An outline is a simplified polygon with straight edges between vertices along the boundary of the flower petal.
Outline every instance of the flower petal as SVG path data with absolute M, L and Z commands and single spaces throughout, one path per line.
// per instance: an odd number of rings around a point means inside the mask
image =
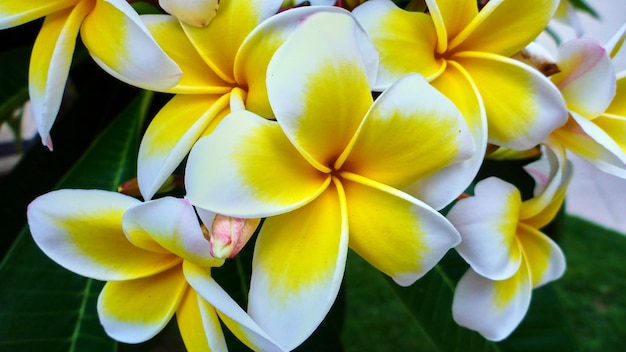
M 217 13 L 220 1 L 218 0 L 187 0 L 183 1 L 175 0 L 159 0 L 159 5 L 167 12 L 182 21 L 190 25 L 201 27 L 207 26 Z
M 334 13 L 319 13 L 306 19 L 303 25 L 277 50 L 268 67 L 267 80 L 268 95 L 277 120 L 291 142 L 309 162 L 319 170 L 329 172 L 354 135 L 358 127 L 372 103 L 372 99 L 364 62 L 355 37 L 356 22 L 349 15 Z M 290 64 L 297 61 L 298 66 Z
M 616 90 L 613 100 L 605 112 L 605 113 L 610 115 L 626 117 L 626 71 L 622 71 L 617 75 Z
M 460 34 L 450 41 L 448 49 L 455 52 L 468 51 L 477 51 L 497 54 L 508 57 L 521 50 L 538 36 L 546 27 L 558 7 L 559 0 L 528 0 L 524 1 L 508 0 L 490 0 L 472 21 Z
M 430 85 L 420 75 L 412 74 L 397 81 L 377 99 L 365 118 L 356 134 L 349 154 L 341 169 L 363 176 L 395 188 L 402 189 L 439 170 L 455 162 L 469 158 L 474 152 L 474 145 L 466 123 L 460 112 L 450 100 Z M 470 183 L 474 175 L 470 175 L 460 187 L 453 187 L 459 192 L 448 197 L 448 202 L 457 197 Z
M 176 313 L 177 323 L 187 351 L 226 351 L 227 347 L 223 332 L 215 309 L 192 288 L 186 290 L 185 295 L 182 300 Z
M 29 1 L 19 0 L 3 0 L 0 4 L 0 30 L 14 27 L 54 13 L 61 10 L 75 5 L 79 0 L 33 0 Z
M 271 17 L 264 21 L 248 35 L 237 53 L 235 60 L 235 78 L 238 83 L 247 87 L 246 109 L 266 118 L 270 118 L 274 115 L 267 96 L 266 75 L 267 67 L 277 48 L 304 22 L 306 18 L 320 11 L 346 13 L 343 9 L 336 7 L 303 6 L 285 11 Z M 363 31 L 362 35 L 366 38 Z
M 566 266 L 565 257 L 558 245 L 547 236 L 536 229 L 521 222 L 518 228 L 518 238 L 523 249 L 525 260 L 528 265 L 532 279 L 533 288 L 535 288 L 559 278 L 564 274 Z
M 248 310 L 251 317 L 286 350 L 291 350 L 304 341 L 316 328 L 328 312 L 338 293 L 344 270 L 348 245 L 348 228 L 344 193 L 336 181 L 335 186 L 330 188 L 311 203 L 290 213 L 269 218 L 264 222 L 255 246 Z
M 611 58 L 614 58 L 621 49 L 626 39 L 626 23 L 621 26 L 605 45 L 605 47 Z
M 603 46 L 592 38 L 583 38 L 566 42 L 559 50 L 557 64 L 560 72 L 550 77 L 552 81 L 561 91 L 569 109 L 590 119 L 594 118 L 604 112 L 611 102 L 615 94 L 616 84 L 616 77 L 611 60 Z
M 48 193 L 37 198 L 29 206 L 27 214 L 30 228 L 34 239 L 43 252 L 62 266 L 81 275 L 101 280 L 123 280 L 144 277 L 167 269 L 179 263 L 180 259 L 168 254 L 153 252 L 139 248 L 128 241 L 122 229 L 122 215 L 129 208 L 139 203 L 136 199 L 113 192 L 94 190 L 61 190 Z
M 247 111 L 236 111 L 227 116 L 211 134 L 199 140 L 194 146 L 188 159 L 185 178 L 187 196 L 194 205 L 221 214 L 240 217 L 263 217 L 288 211 L 299 207 L 309 202 L 326 189 L 330 181 L 330 176 L 319 172 L 306 162 L 290 143 L 276 122 L 264 119 Z
M 217 14 L 206 27 L 201 28 L 181 23 L 188 37 L 207 64 L 224 80 L 231 83 L 235 83 L 233 72 L 236 54 L 245 39 L 254 28 L 267 18 L 277 13 L 282 2 L 281 0 L 230 0 L 221 2 Z
M 458 0 L 453 2 L 447 1 L 427 0 L 428 11 L 432 17 L 437 33 L 438 38 L 437 45 L 437 52 L 442 53 L 446 52 L 448 48 L 448 42 L 457 36 L 478 14 L 478 9 L 476 1 L 470 0 Z
M 91 9 L 88 2 L 80 2 L 77 6 L 56 12 L 46 17 L 33 47 L 29 69 L 29 91 L 33 113 L 42 142 L 52 151 L 52 144 L 49 134 L 60 107 L 74 51 L 76 38 L 81 22 Z
M 164 328 L 176 311 L 188 285 L 182 273 L 182 266 L 177 266 L 168 270 L 149 277 L 127 281 L 111 281 L 106 283 L 98 298 L 97 308 L 101 323 L 108 335 L 119 341 L 127 343 L 136 343 L 143 342 L 153 337 Z
M 166 197 L 140 204 L 130 209 L 124 214 L 123 221 L 124 231 L 131 242 L 145 241 L 146 236 L 177 256 L 201 266 L 220 266 L 224 261 L 215 258 L 210 255 L 211 247 L 209 241 L 204 236 L 193 207 L 188 200 L 171 197 Z
M 436 88 L 451 100 L 461 112 L 471 133 L 474 145 L 474 154 L 468 159 L 450 164 L 442 169 L 420 179 L 409 188 L 403 190 L 438 210 L 446 206 L 461 194 L 476 175 L 482 164 L 487 147 L 487 119 L 484 106 L 477 88 L 473 83 L 469 75 L 461 66 L 454 62 L 450 62 L 445 73 L 431 83 Z
M 155 40 L 162 49 L 180 68 L 183 74 L 179 82 L 175 86 L 163 90 L 169 93 L 180 94 L 222 94 L 232 90 L 231 85 L 218 76 L 207 64 L 198 53 L 193 45 L 187 37 L 180 24 L 174 17 L 165 15 L 143 15 L 141 18 Z
M 530 272 L 523 260 L 519 270 L 515 275 L 508 279 L 500 281 L 493 281 L 482 277 L 470 269 L 466 273 L 457 284 L 453 300 L 452 311 L 454 320 L 460 325 L 468 328 L 477 331 L 486 338 L 493 341 L 499 341 L 505 338 L 519 325 L 527 311 L 530 303 L 532 288 L 530 280 Z
M 151 90 L 162 90 L 172 87 L 180 80 L 182 73 L 176 63 L 166 55 L 154 40 L 136 12 L 125 0 L 104 0 L 97 1 L 94 9 L 83 21 L 81 29 L 81 38 L 95 62 L 112 76 L 124 82 L 143 88 Z
M 188 262 L 185 262 L 183 267 L 185 275 L 190 284 L 197 291 L 199 296 L 203 297 L 206 301 L 207 308 L 212 305 L 219 315 L 222 320 L 232 333 L 242 342 L 255 351 L 280 351 L 280 348 L 250 317 L 228 294 L 215 280 L 211 278 L 210 272 Z
M 566 122 L 567 118 L 567 111 L 561 94 L 547 78 L 537 71 L 524 64 L 512 59 L 484 53 L 466 53 L 455 55 L 455 59 L 468 72 L 476 85 L 484 102 L 488 121 L 488 130 L 490 143 L 520 150 L 530 149 L 545 139 L 552 131 Z
M 402 10 L 389 0 L 381 0 L 377 1 L 368 1 L 353 10 L 353 14 L 364 28 L 379 51 L 380 55 L 380 64 L 377 81 L 373 90 L 380 91 L 388 87 L 398 79 L 410 73 L 418 72 L 430 80 L 439 75 L 445 68 L 445 60 L 435 58 L 435 52 L 437 44 L 437 35 L 431 17 L 426 14 Z
M 456 248 L 457 252 L 464 258 L 475 272 L 484 277 L 493 280 L 502 280 L 510 277 L 519 269 L 522 258 L 522 254 L 516 236 L 516 229 L 518 224 L 521 201 L 520 193 L 514 186 L 495 177 L 490 177 L 479 182 L 475 188 L 475 195 L 458 201 L 447 214 L 447 218 L 451 221 L 461 234 L 462 241 Z
M 350 233 L 350 247 L 380 271 L 392 277 L 399 285 L 408 286 L 427 273 L 443 256 L 448 250 L 459 243 L 460 239 L 458 232 L 443 216 L 422 202 L 394 189 L 356 175 L 341 172 L 346 193 Z
M 220 121 L 218 117 L 227 112 L 230 98 L 229 94 L 221 95 L 206 95 L 194 94 L 192 95 L 177 95 L 160 110 L 150 123 L 142 139 L 138 156 L 138 184 L 143 197 L 147 200 L 151 199 L 167 179 L 188 154 L 194 144 L 200 137 L 204 133 L 215 128 Z

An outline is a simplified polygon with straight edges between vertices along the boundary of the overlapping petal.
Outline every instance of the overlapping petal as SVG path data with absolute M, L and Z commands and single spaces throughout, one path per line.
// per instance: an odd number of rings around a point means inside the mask
M 530 149 L 545 139 L 552 131 L 565 123 L 567 119 L 567 111 L 562 97 L 559 91 L 547 78 L 537 71 L 515 60 L 491 54 L 475 52 L 466 52 L 455 55 L 455 60 L 467 70 L 477 87 L 484 102 L 488 121 L 489 141 L 494 144 L 520 150 Z
M 163 90 L 169 93 L 180 94 L 219 94 L 228 92 L 232 89 L 231 84 L 225 81 L 210 68 L 187 37 L 180 24 L 174 17 L 165 15 L 144 15 L 140 17 L 157 43 L 168 56 L 173 59 L 180 68 L 183 74 L 179 82 L 173 87 Z
M 321 11 L 325 12 L 346 13 L 343 9 L 336 7 L 325 7 L 305 6 L 284 11 L 265 20 L 250 33 L 242 44 L 235 58 L 234 73 L 235 80 L 240 84 L 247 87 L 246 109 L 264 117 L 270 118 L 274 115 L 267 96 L 266 75 L 267 67 L 277 48 L 310 16 Z M 373 47 L 369 46 L 364 50 L 375 51 Z M 365 32 L 359 32 L 364 36 Z
M 202 351 L 206 350 L 215 351 L 223 351 L 227 350 L 227 346 L 217 314 L 214 308 L 193 289 L 187 289 L 176 313 L 177 322 L 185 347 L 189 351 Z
M 234 59 L 241 45 L 250 32 L 265 19 L 277 13 L 282 1 L 278 0 L 223 0 L 220 4 L 217 14 L 206 27 L 198 27 L 182 24 L 186 33 L 198 52 L 212 69 L 224 80 L 231 83 L 236 83 L 233 75 L 234 69 Z
M 605 114 L 613 116 L 617 116 L 626 117 L 626 71 L 622 71 L 617 75 L 616 88 L 614 99 L 606 110 Z
M 108 335 L 119 341 L 129 343 L 137 343 L 145 341 L 153 337 L 164 328 L 176 311 L 188 286 L 182 272 L 182 266 L 178 266 L 149 277 L 127 281 L 111 281 L 106 283 L 98 298 L 97 308 L 101 323 Z
M 157 200 L 142 203 L 128 210 L 123 217 L 123 227 L 130 241 L 139 245 L 136 240 L 148 237 L 170 252 L 179 257 L 204 267 L 220 266 L 224 261 L 210 256 L 211 248 L 210 244 L 203 234 L 195 210 L 188 200 L 171 197 L 165 197 Z
M 211 134 L 199 140 L 192 149 L 188 160 L 185 178 L 187 196 L 194 205 L 222 214 L 241 217 L 262 217 L 276 214 L 297 208 L 309 202 L 325 190 L 330 182 L 330 175 L 323 174 L 306 162 L 285 136 L 279 125 L 274 121 L 270 121 L 246 111 L 236 111 L 227 116 Z
M 68 76 L 76 39 L 81 23 L 91 9 L 90 2 L 82 1 L 74 7 L 59 11 L 47 16 L 33 47 L 29 71 L 29 92 L 32 105 L 33 113 L 42 142 L 52 151 L 52 144 L 49 134 L 60 107 Z
M 426 82 L 420 75 L 412 74 L 399 80 L 377 98 L 361 125 L 348 149 L 349 155 L 341 169 L 364 176 L 395 188 L 402 189 L 452 163 L 469 158 L 474 152 L 474 145 L 466 123 L 460 112 L 451 101 Z M 459 193 L 471 182 L 473 175 L 464 181 Z M 450 201 L 459 194 L 455 194 L 447 200 Z
M 463 199 L 456 203 L 447 216 L 461 234 L 463 240 L 456 248 L 457 252 L 465 259 L 476 273 L 491 280 L 502 280 L 510 277 L 519 270 L 522 256 L 516 236 L 516 229 L 518 224 L 521 199 L 519 191 L 512 185 L 492 177 L 479 182 L 475 189 L 475 196 Z
M 309 204 L 292 212 L 267 219 L 263 225 L 255 246 L 248 312 L 257 323 L 285 349 L 290 350 L 302 343 L 315 329 L 327 314 L 337 295 L 344 271 L 348 245 L 348 229 L 345 196 L 338 182 Z
M 220 121 L 220 117 L 229 109 L 230 94 L 218 95 L 210 95 L 193 94 L 189 95 L 175 95 L 159 112 L 153 119 L 147 129 L 142 139 L 139 151 L 137 176 L 139 187 L 143 197 L 147 200 L 151 199 L 165 181 L 179 165 L 189 152 L 196 141 L 205 133 L 214 129 Z
M 437 35 L 431 17 L 422 13 L 405 11 L 399 8 L 391 0 L 377 0 L 375 1 L 368 1 L 354 9 L 353 14 L 365 29 L 375 46 L 379 49 L 380 57 L 380 64 L 377 81 L 373 89 L 380 91 L 389 86 L 398 79 L 410 73 L 418 72 L 430 80 L 440 75 L 446 67 L 443 59 L 435 57 L 434 49 L 437 44 Z
M 473 155 L 468 159 L 450 164 L 442 169 L 420 179 L 405 191 L 428 204 L 436 209 L 440 209 L 447 205 L 460 195 L 467 187 L 469 181 L 474 178 L 481 166 L 485 155 L 487 143 L 487 120 L 484 106 L 477 88 L 466 71 L 456 62 L 449 62 L 446 73 L 431 83 L 436 88 L 452 101 L 461 112 L 473 137 L 474 151 Z
M 246 345 L 254 350 L 267 351 L 278 351 L 282 349 L 272 340 L 228 294 L 224 289 L 212 279 L 209 272 L 189 262 L 185 262 L 183 266 L 185 276 L 190 284 L 206 302 L 200 303 L 201 311 L 211 309 L 216 310 L 219 316 L 224 323 L 235 336 Z
M 538 287 L 548 282 L 553 281 L 559 278 L 564 274 L 566 266 L 565 258 L 563 253 L 556 243 L 547 236 L 535 228 L 522 223 L 518 226 L 518 238 L 523 249 L 526 262 L 528 266 L 531 275 L 533 288 Z
M 460 237 L 455 228 L 440 214 L 422 202 L 392 188 L 353 174 L 342 172 L 343 184 L 345 188 L 350 228 L 350 247 L 380 271 L 390 276 L 400 285 L 408 286 L 424 275 L 438 262 L 449 249 L 458 244 Z
M 486 279 L 470 269 L 466 273 L 457 284 L 452 307 L 453 319 L 460 325 L 475 330 L 488 339 L 498 341 L 507 337 L 520 323 L 527 311 L 530 303 L 532 288 L 530 273 L 525 261 L 522 261 L 519 271 L 513 276 L 505 280 L 497 281 Z
M 566 102 L 568 109 L 588 118 L 592 119 L 604 112 L 611 102 L 615 94 L 616 85 L 615 84 L 616 78 L 611 60 L 603 46 L 592 38 L 583 38 L 576 40 L 568 41 L 559 49 L 557 63 L 560 72 L 550 77 L 552 81 L 560 90 Z
M 34 20 L 75 5 L 80 0 L 33 0 L 29 1 L 19 0 L 3 0 L 0 4 L 0 29 L 4 29 L 14 27 Z
M 64 267 L 81 275 L 101 280 L 124 280 L 145 277 L 172 267 L 181 262 L 180 258 L 168 254 L 148 251 L 137 247 L 128 241 L 122 229 L 122 216 L 126 210 L 140 203 L 136 199 L 116 193 L 96 190 L 59 190 L 40 196 L 30 204 L 27 213 L 31 232 L 36 243 L 49 257 Z
M 125 0 L 97 0 L 94 8 L 84 20 L 81 27 L 81 38 L 95 62 L 112 76 L 125 82 L 143 88 L 153 90 L 162 90 L 172 87 L 180 80 L 182 73 L 176 63 L 166 55 L 154 40 L 136 12 Z
M 446 1 L 426 0 L 429 12 L 432 17 L 437 33 L 438 40 L 437 43 L 437 53 L 445 53 L 448 49 L 448 42 L 454 38 L 468 26 L 478 13 L 478 9 L 476 1 L 468 0 Z
M 366 73 L 367 71 L 354 35 L 356 26 L 355 22 L 349 15 L 334 13 L 320 13 L 306 19 L 305 23 L 277 50 L 268 67 L 268 75 L 267 86 L 269 98 L 277 120 L 287 137 L 306 159 L 320 171 L 329 172 L 340 155 L 353 137 L 357 129 L 372 103 L 372 99 Z M 310 43 L 320 43 L 320 38 L 328 38 L 319 46 Z M 298 62 L 298 69 L 294 69 L 292 62 Z
M 448 48 L 448 52 L 477 51 L 491 53 L 509 57 L 522 49 L 537 37 L 545 28 L 558 7 L 559 0 L 529 0 L 525 1 L 507 0 L 490 0 L 466 28 L 454 38 L 449 38 L 450 42 Z
M 159 5 L 166 11 L 180 20 L 186 23 L 194 26 L 203 27 L 209 24 L 210 22 L 215 16 L 218 10 L 220 1 L 218 0 L 187 0 L 183 1 L 177 0 L 159 0 Z

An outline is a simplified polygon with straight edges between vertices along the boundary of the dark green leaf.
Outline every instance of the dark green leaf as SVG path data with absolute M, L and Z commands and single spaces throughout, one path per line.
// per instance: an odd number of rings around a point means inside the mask
M 13 111 L 23 105 L 28 99 L 28 65 L 31 47 L 21 47 L 16 49 L 11 50 L 0 53 L 0 82 L 3 82 L 0 85 L 0 125 L 12 117 Z
M 577 9 L 587 13 L 593 17 L 599 19 L 600 17 L 598 13 L 589 5 L 587 3 L 585 0 L 569 0 L 570 3 Z
M 3 303 L 0 307 L 0 350 L 25 351 L 113 351 L 116 344 L 106 336 L 98 321 L 95 301 L 102 283 L 76 275 L 60 267 L 45 256 L 34 243 L 27 229 L 23 230 L 13 247 L 0 265 L 0 299 Z M 95 188 L 113 190 L 124 180 L 134 176 L 136 165 L 136 156 L 140 133 L 151 96 L 150 92 L 145 93 L 117 118 L 95 142 L 58 186 L 62 188 Z

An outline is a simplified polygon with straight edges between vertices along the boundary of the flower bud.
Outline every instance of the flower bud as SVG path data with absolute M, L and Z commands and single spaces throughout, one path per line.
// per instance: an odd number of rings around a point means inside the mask
M 211 244 L 211 255 L 217 258 L 233 258 L 243 247 L 248 241 L 253 234 L 260 223 L 260 219 L 256 218 L 251 219 L 239 218 L 218 214 L 217 213 L 212 223 L 212 227 L 209 233 L 209 240 Z

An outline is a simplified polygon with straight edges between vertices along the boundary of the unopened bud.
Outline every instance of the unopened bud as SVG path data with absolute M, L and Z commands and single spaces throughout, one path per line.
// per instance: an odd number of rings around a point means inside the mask
M 217 214 L 213 220 L 212 227 L 208 234 L 211 245 L 211 255 L 217 258 L 232 258 L 237 255 L 253 234 L 260 223 L 260 219 L 256 218 L 250 219 L 240 218 Z

